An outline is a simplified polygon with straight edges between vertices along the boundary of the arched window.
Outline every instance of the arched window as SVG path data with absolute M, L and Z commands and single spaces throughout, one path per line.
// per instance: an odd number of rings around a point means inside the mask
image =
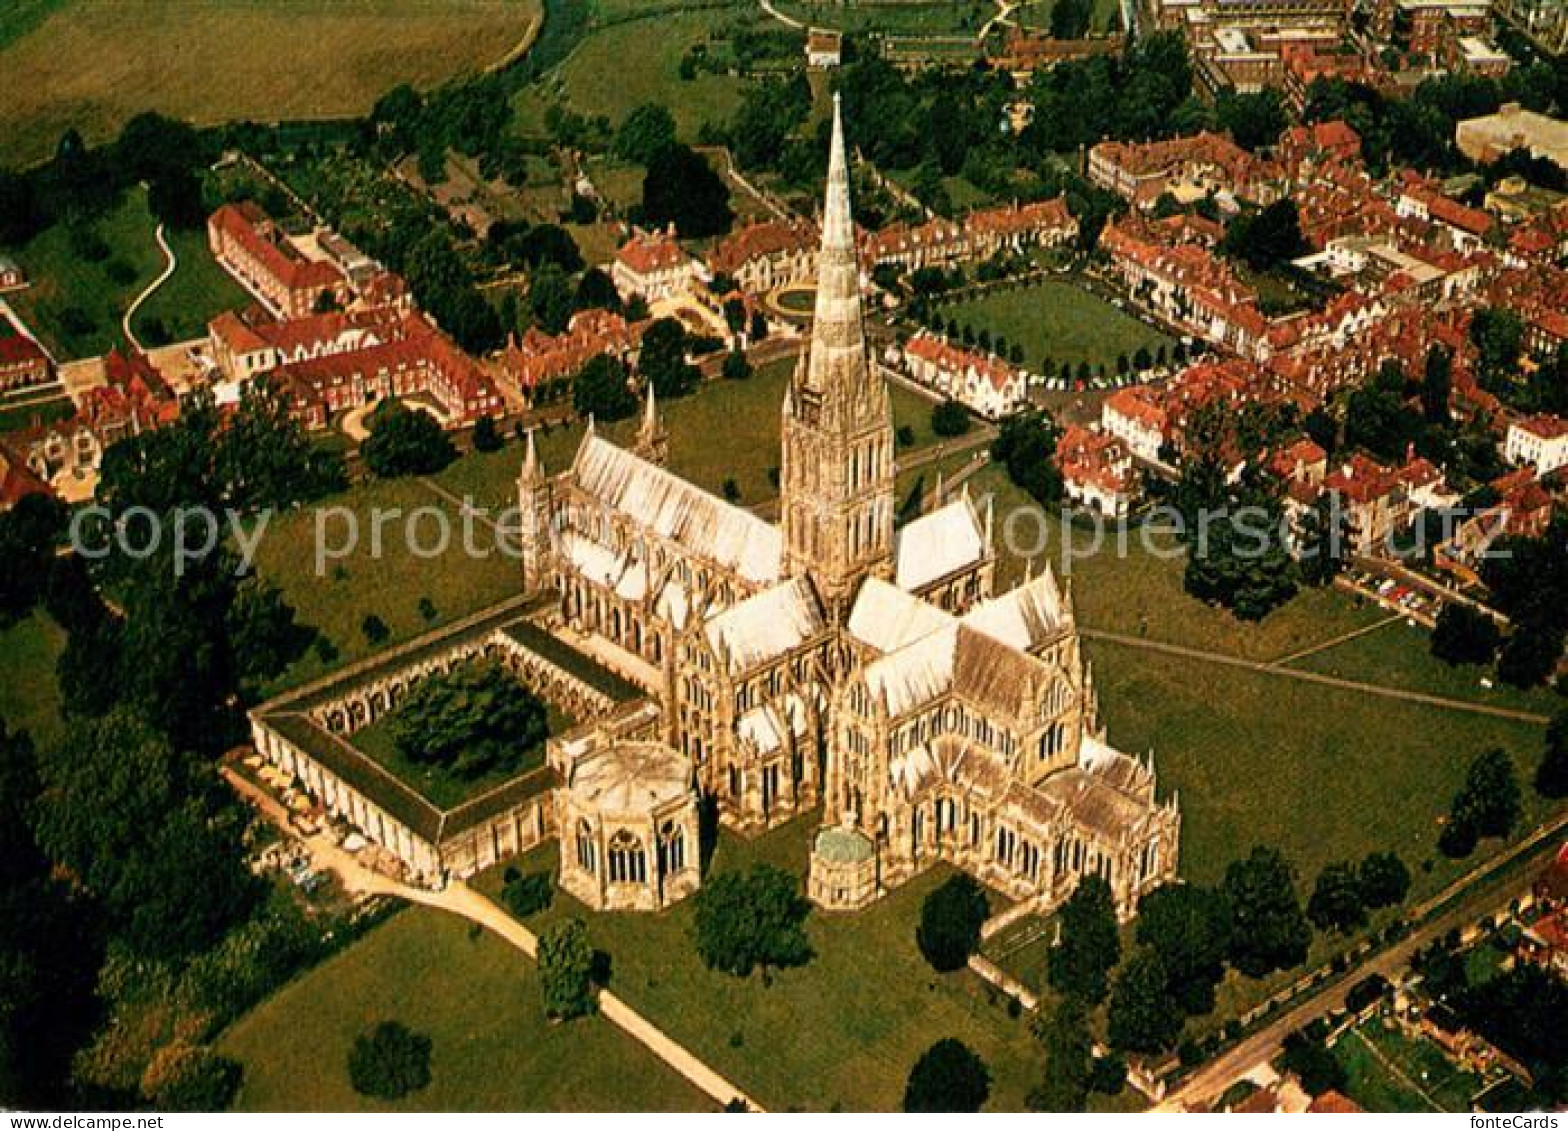
M 667 876 L 684 869 L 684 828 L 670 821 L 661 828 L 659 846 L 659 862 L 661 875 Z
M 624 829 L 617 832 L 610 842 L 608 848 L 609 878 L 612 883 L 644 883 L 647 877 L 645 852 L 641 841 L 631 833 Z
M 579 820 L 576 831 L 576 841 L 577 861 L 580 868 L 591 874 L 596 871 L 596 853 L 592 830 L 587 820 Z

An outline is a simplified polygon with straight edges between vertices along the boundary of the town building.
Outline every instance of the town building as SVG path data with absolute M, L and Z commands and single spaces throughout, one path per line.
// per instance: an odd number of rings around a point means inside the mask
M 719 241 L 707 257 L 707 266 L 712 277 L 729 276 L 740 291 L 753 295 L 762 295 L 783 287 L 802 284 L 815 278 L 818 235 L 814 226 L 806 222 L 763 221 L 742 227 Z
M 331 261 L 308 259 L 258 205 L 248 200 L 221 206 L 208 219 L 209 245 L 217 262 L 279 318 L 300 318 L 328 305 L 341 305 L 351 294 L 347 278 Z
M 670 299 L 687 292 L 701 276 L 700 265 L 681 248 L 672 231 L 646 232 L 638 231 L 618 249 L 610 268 L 610 276 L 622 298 L 629 301 L 637 296 L 649 303 Z
M 1161 196 L 1168 193 L 1184 204 L 1218 193 L 1264 205 L 1279 197 L 1279 168 L 1237 146 L 1227 135 L 1205 131 L 1196 135 L 1146 143 L 1107 141 L 1093 146 L 1088 153 L 1088 177 L 1093 183 L 1132 202 L 1139 209 L 1151 209 Z
M 1489 163 L 1516 149 L 1525 149 L 1533 156 L 1551 161 L 1568 170 L 1568 123 L 1523 108 L 1517 103 L 1507 103 L 1495 113 L 1458 122 L 1455 131 L 1455 143 L 1464 155 L 1479 163 Z
M 0 393 L 46 384 L 53 380 L 54 369 L 50 358 L 35 340 L 23 334 L 11 332 L 0 332 Z M 9 330 L 8 326 L 0 323 L 0 330 Z
M 1511 463 L 1533 467 L 1537 475 L 1543 477 L 1562 467 L 1568 466 L 1568 421 L 1548 414 L 1537 414 L 1509 422 L 1504 447 L 1504 455 Z
M 550 336 L 536 327 L 528 327 L 520 341 L 513 335 L 500 358 L 500 378 L 524 396 L 532 398 L 542 389 L 570 380 L 593 358 L 606 354 L 630 365 L 635 364 L 642 336 L 650 322 L 628 322 L 620 312 L 590 308 L 573 314 L 564 333 Z
M 842 34 L 836 30 L 813 27 L 808 30 L 805 50 L 808 68 L 822 70 L 835 68 L 840 65 L 842 54 Z
M 903 368 L 913 380 L 945 397 L 958 401 L 987 419 L 996 421 L 1027 401 L 1027 377 L 1023 370 L 994 355 L 961 348 L 928 331 L 921 331 L 907 341 L 900 352 Z
M 1063 478 L 1065 494 L 1071 502 L 1104 516 L 1119 518 L 1126 516 L 1130 509 L 1136 481 L 1132 452 L 1122 439 L 1098 428 L 1070 424 L 1059 438 L 1054 455 Z

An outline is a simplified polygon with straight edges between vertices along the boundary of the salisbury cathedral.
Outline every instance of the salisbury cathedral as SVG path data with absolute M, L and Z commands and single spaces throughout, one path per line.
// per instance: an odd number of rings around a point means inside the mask
M 1049 911 L 1090 873 L 1108 880 L 1122 916 L 1176 871 L 1180 821 L 1177 802 L 1158 800 L 1153 763 L 1113 750 L 1098 722 L 1091 670 L 1082 654 L 1070 595 L 1049 572 L 996 595 L 992 514 L 965 493 L 896 529 L 894 431 L 889 391 L 867 352 L 842 118 L 835 107 L 812 333 L 782 403 L 779 525 L 708 494 L 663 468 L 667 440 L 651 392 L 634 449 L 621 448 L 589 428 L 569 468 L 550 476 L 530 440 L 520 480 L 525 587 L 557 597 L 560 629 L 629 657 L 656 677 L 659 743 L 659 781 L 641 790 L 666 807 L 679 799 L 681 777 L 715 804 L 722 824 L 745 836 L 821 809 L 811 858 L 807 893 L 825 909 L 859 908 L 937 861 L 948 861 L 1015 899 Z M 646 829 L 656 854 L 622 829 L 620 857 L 593 812 L 578 813 L 588 777 L 602 794 L 605 768 L 567 765 L 557 808 L 563 883 L 601 906 L 657 906 L 692 889 L 689 816 Z M 639 792 L 633 765 L 616 763 L 614 795 L 629 800 Z M 676 861 L 683 879 L 662 896 L 655 873 Z M 637 889 L 637 898 L 615 898 L 618 884 Z

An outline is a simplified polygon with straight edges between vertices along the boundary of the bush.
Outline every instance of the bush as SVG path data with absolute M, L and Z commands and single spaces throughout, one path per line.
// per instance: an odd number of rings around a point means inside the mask
M 988 907 L 984 891 L 968 874 L 958 872 L 927 896 L 922 906 L 920 920 L 916 932 L 916 941 L 922 953 L 933 968 L 941 973 L 962 969 L 979 945 L 981 928 L 988 914 Z
M 971 418 L 966 408 L 956 400 L 948 399 L 939 404 L 931 412 L 931 428 L 936 435 L 944 437 L 955 437 L 967 432 L 971 426 Z
M 906 1086 L 902 1109 L 907 1112 L 978 1112 L 989 1095 L 991 1076 L 985 1063 L 965 1045 L 954 1039 L 948 1038 L 936 1042 L 920 1057 L 911 1070 Z
M 520 919 L 549 908 L 552 902 L 554 889 L 550 874 L 546 872 L 537 872 L 524 875 L 517 875 L 508 879 L 503 890 L 503 898 L 510 911 Z
M 351 1085 L 361 1095 L 388 1100 L 395 1100 L 427 1087 L 430 1081 L 429 1061 L 431 1042 L 427 1036 L 413 1031 L 396 1021 L 384 1021 L 356 1039 L 348 1057 L 348 1068 Z
M 217 1112 L 227 1110 L 241 1082 L 243 1070 L 239 1062 L 215 1053 L 209 1048 L 175 1043 L 164 1047 L 154 1056 L 140 1083 L 143 1095 L 157 1110 L 176 1112 Z

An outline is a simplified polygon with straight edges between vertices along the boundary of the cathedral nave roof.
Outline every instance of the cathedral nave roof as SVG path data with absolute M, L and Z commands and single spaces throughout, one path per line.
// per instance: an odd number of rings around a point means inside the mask
M 681 545 L 692 557 L 705 559 L 753 584 L 769 584 L 782 578 L 782 538 L 778 529 L 742 509 L 729 504 L 677 476 L 590 432 L 582 441 L 572 467 L 578 487 L 606 507 L 629 517 L 644 529 Z
M 851 636 L 884 654 L 895 651 L 953 624 L 953 619 L 947 612 L 887 582 L 872 577 L 864 583 L 857 594 L 848 622 L 848 630 Z
M 729 671 L 736 673 L 748 670 L 797 648 L 822 632 L 826 623 L 810 581 L 800 578 L 768 589 L 736 604 L 710 618 L 704 627 L 710 644 L 728 655 Z
M 1061 593 L 1049 569 L 1038 577 L 1008 592 L 979 604 L 962 618 L 963 624 L 1014 648 L 1028 652 L 1056 637 L 1065 622 Z

